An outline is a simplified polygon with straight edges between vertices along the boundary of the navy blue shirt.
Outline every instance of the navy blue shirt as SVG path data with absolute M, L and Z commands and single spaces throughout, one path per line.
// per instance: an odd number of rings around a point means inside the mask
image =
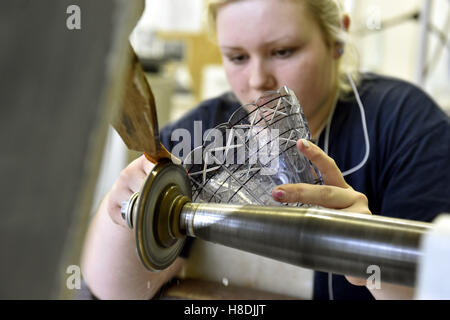
M 364 166 L 359 170 L 344 177 L 346 182 L 356 190 L 367 196 L 372 214 L 430 222 L 438 215 L 445 212 L 450 213 L 450 119 L 427 94 L 412 84 L 396 79 L 370 74 L 363 74 L 358 89 L 364 108 L 370 145 L 370 155 Z M 360 111 L 354 93 L 338 100 L 330 127 L 328 154 L 333 158 L 342 173 L 360 164 L 363 159 L 367 148 L 364 138 L 363 124 Z M 192 140 L 192 148 L 201 145 L 201 138 L 206 130 L 225 122 L 240 105 L 233 94 L 229 93 L 206 101 L 177 121 L 161 129 L 161 140 L 169 151 L 179 142 L 171 140 L 171 132 L 177 128 L 185 128 L 198 138 Z M 331 287 L 333 299 L 374 299 L 365 287 L 352 286 L 342 275 L 332 275 Z M 314 299 L 330 299 L 329 274 L 315 271 L 314 282 Z M 318 139 L 318 145 L 324 149 L 325 129 Z M 189 242 L 182 254 L 187 257 L 190 244 Z M 194 127 L 194 121 L 201 121 L 201 129 L 198 124 Z

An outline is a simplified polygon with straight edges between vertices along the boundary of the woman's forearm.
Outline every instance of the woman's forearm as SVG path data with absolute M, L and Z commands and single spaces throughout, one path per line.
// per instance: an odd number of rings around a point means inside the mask
M 134 236 L 134 232 L 124 227 L 113 222 L 108 213 L 106 207 L 106 197 L 90 225 L 85 241 L 83 250 L 81 266 L 83 277 L 92 293 L 97 297 L 101 299 L 148 299 L 152 298 L 162 285 L 173 277 L 181 270 L 183 263 L 183 259 L 177 259 L 175 263 L 166 270 L 159 272 L 149 272 L 141 263 L 137 255 Z
M 414 298 L 414 289 L 408 287 L 391 284 L 385 283 L 381 283 L 380 289 L 373 289 L 369 288 L 369 290 L 376 300 L 410 300 Z

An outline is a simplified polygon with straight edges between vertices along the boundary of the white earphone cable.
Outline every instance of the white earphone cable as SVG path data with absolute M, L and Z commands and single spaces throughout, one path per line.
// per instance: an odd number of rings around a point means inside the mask
M 342 173 L 344 177 L 353 173 L 361 169 L 366 163 L 369 157 L 370 153 L 370 144 L 367 125 L 366 116 L 363 104 L 362 103 L 359 93 L 353 80 L 350 74 L 348 74 L 348 77 L 353 89 L 358 105 L 360 109 L 361 116 L 361 120 L 363 128 L 364 137 L 366 148 L 365 155 L 363 159 L 360 164 L 359 164 L 353 168 Z
M 347 74 L 349 81 L 350 82 L 357 101 L 358 106 L 360 110 L 362 127 L 363 127 L 363 131 L 365 143 L 366 148 L 364 158 L 359 164 L 352 168 L 342 173 L 344 177 L 353 173 L 361 169 L 366 163 L 369 157 L 370 153 L 370 144 L 364 107 L 360 97 L 359 93 L 355 84 L 350 74 Z M 333 109 L 326 128 L 324 142 L 324 151 L 328 156 L 329 148 L 329 139 L 331 124 L 335 109 Z
M 350 83 L 359 107 L 360 111 L 365 143 L 366 147 L 365 155 L 362 161 L 356 166 L 342 173 L 344 177 L 351 174 L 356 172 L 362 168 L 366 163 L 369 157 L 370 153 L 370 144 L 367 126 L 366 116 L 363 104 L 361 100 L 360 95 L 356 86 L 350 73 L 347 73 L 347 76 Z M 331 113 L 326 127 L 324 143 L 324 151 L 328 156 L 329 146 L 329 138 L 331 125 L 335 110 L 336 103 Z M 328 287 L 329 299 L 334 301 L 333 284 L 333 275 L 330 271 L 328 274 Z M 339 16 L 341 17 L 341 29 L 344 30 L 344 27 L 342 21 L 343 11 L 341 6 L 338 0 L 336 1 L 339 12 Z

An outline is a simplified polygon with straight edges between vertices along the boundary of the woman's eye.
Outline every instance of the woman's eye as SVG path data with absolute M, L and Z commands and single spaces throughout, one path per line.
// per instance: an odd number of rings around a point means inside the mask
M 233 55 L 228 57 L 228 59 L 232 62 L 236 64 L 241 64 L 245 62 L 248 58 L 248 56 L 239 54 L 240 55 Z
M 278 49 L 273 52 L 273 56 L 279 58 L 286 58 L 290 56 L 293 52 L 295 50 L 291 49 Z

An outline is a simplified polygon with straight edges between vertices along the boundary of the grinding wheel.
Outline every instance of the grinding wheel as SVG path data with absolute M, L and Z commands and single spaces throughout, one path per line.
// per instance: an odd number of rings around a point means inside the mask
M 186 236 L 180 233 L 179 228 L 179 214 L 183 205 L 191 200 L 191 185 L 187 174 L 184 168 L 169 161 L 163 161 L 155 166 L 142 187 L 134 209 L 133 225 L 135 233 L 138 255 L 145 267 L 151 271 L 157 271 L 165 269 L 173 263 L 183 248 Z

